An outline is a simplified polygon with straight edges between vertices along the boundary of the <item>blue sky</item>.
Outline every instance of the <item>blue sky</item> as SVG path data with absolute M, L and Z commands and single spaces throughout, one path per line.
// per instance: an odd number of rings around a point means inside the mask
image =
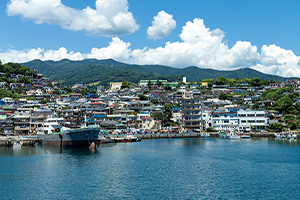
M 122 62 L 140 64 L 161 64 L 179 68 L 193 65 L 203 68 L 212 68 L 222 70 L 231 70 L 244 67 L 249 67 L 270 74 L 274 74 L 282 76 L 300 76 L 299 60 L 300 50 L 298 39 L 300 24 L 299 1 L 257 0 L 246 1 L 234 0 L 172 0 L 134 0 L 81 0 L 1 0 L 0 5 L 1 10 L 0 17 L 0 59 L 4 62 L 24 62 L 34 59 L 49 60 L 59 60 L 65 58 L 76 60 L 91 58 L 103 59 L 112 58 Z

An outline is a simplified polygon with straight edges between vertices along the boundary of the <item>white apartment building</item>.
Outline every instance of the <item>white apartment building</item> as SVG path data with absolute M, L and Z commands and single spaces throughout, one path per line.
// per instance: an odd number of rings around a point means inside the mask
M 269 126 L 269 119 L 267 111 L 255 110 L 241 110 L 237 111 L 237 116 L 239 120 L 239 130 L 242 131 L 249 131 L 265 129 Z
M 227 130 L 238 129 L 239 125 L 239 120 L 237 116 L 237 109 L 235 108 L 223 108 L 225 109 L 221 109 L 213 111 L 211 117 L 212 115 L 212 119 L 211 121 L 213 126 L 215 130 Z

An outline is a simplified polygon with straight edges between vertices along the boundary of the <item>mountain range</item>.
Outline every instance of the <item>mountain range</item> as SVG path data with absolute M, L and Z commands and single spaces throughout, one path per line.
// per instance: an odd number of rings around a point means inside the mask
M 108 86 L 110 82 L 117 82 L 128 81 L 136 84 L 141 79 L 164 79 L 170 81 L 182 81 L 183 76 L 187 77 L 187 81 L 194 81 L 194 82 L 205 79 L 212 79 L 216 80 L 219 76 L 224 76 L 228 78 L 249 78 L 249 79 L 257 77 L 263 80 L 270 80 L 272 79 L 277 82 L 285 81 L 287 78 L 279 76 L 266 74 L 260 72 L 249 68 L 245 68 L 229 71 L 223 71 L 211 69 L 205 69 L 192 66 L 184 68 L 176 68 L 160 65 L 138 65 L 122 63 L 111 59 L 102 60 L 92 59 L 87 59 L 79 61 L 73 61 L 66 59 L 58 61 L 47 61 L 35 60 L 21 64 L 28 67 L 29 67 L 37 72 L 45 75 L 45 76 L 57 81 L 64 85 L 73 85 L 77 83 L 81 83 L 99 85 Z

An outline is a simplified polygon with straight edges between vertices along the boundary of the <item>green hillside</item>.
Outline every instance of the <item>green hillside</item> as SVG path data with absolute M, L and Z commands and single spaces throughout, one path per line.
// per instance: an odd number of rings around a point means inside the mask
M 33 69 L 39 73 L 41 73 L 50 78 L 58 81 L 66 85 L 72 85 L 76 83 L 92 83 L 99 82 L 99 84 L 106 86 L 113 81 L 128 81 L 136 83 L 141 79 L 165 79 L 169 81 L 181 81 L 183 76 L 186 76 L 188 81 L 196 81 L 209 78 L 216 79 L 221 76 L 224 76 L 228 78 L 252 78 L 257 77 L 263 80 L 268 80 L 272 79 L 279 83 L 287 79 L 279 76 L 265 74 L 249 68 L 245 68 L 231 71 L 222 71 L 210 69 L 203 69 L 193 66 L 180 69 L 161 65 L 132 65 L 123 63 L 110 59 L 105 60 L 89 59 L 78 61 L 73 61 L 66 59 L 59 61 L 47 61 L 35 60 L 21 64 Z

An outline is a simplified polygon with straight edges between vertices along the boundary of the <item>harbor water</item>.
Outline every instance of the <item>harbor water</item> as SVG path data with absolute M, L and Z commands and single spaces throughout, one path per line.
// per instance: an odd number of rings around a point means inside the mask
M 300 175 L 300 141 L 276 140 L 272 138 L 263 138 L 243 140 L 229 140 L 217 138 L 179 138 L 169 139 L 144 140 L 138 143 L 128 143 L 104 144 L 94 151 L 84 148 L 56 148 L 38 145 L 34 147 L 26 146 L 21 149 L 15 150 L 9 147 L 0 147 L 0 191 L 1 199 L 299 199 Z

